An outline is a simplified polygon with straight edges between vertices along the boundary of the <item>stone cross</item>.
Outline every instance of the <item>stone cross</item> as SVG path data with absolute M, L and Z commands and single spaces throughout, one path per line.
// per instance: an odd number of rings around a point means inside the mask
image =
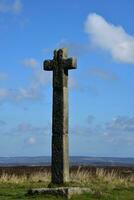
M 67 182 L 69 182 L 69 155 L 68 150 L 69 152 L 68 145 L 68 70 L 71 69 L 75 69 L 76 67 L 76 59 L 74 58 L 67 58 L 67 49 L 63 48 L 54 51 L 54 56 L 52 60 L 45 60 L 44 63 L 44 70 L 51 71 L 53 71 L 53 106 L 52 127 L 52 168 L 51 166 L 52 174 L 52 178 L 51 182 L 54 184 L 63 184 Z

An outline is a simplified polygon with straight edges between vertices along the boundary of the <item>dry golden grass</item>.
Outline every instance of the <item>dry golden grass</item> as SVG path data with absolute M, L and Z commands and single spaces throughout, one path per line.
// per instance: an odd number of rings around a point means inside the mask
M 0 177 L 0 183 L 16 183 L 16 184 L 25 182 L 26 180 L 27 182 L 27 177 L 25 176 L 18 177 L 15 175 L 11 175 L 11 176 L 5 173 L 1 175 L 3 176 Z
M 115 170 L 113 170 L 109 172 L 107 170 L 98 168 L 94 175 L 91 171 L 85 170 L 80 170 L 80 167 L 75 173 L 71 173 L 70 176 L 71 181 L 76 183 L 80 183 L 80 185 L 89 185 L 91 187 L 93 185 L 97 186 L 97 184 L 99 185 L 101 184 L 102 186 L 114 188 L 114 187 L 119 186 L 129 187 L 129 186 L 133 187 L 134 185 L 134 175 L 124 177 L 124 176 L 119 175 L 119 173 Z
M 80 196 L 79 200 L 80 199 L 103 199 L 107 200 L 118 199 L 122 200 L 133 199 L 134 193 L 134 171 L 130 169 L 124 169 L 123 172 L 118 168 L 113 169 L 101 168 L 95 169 L 97 168 L 87 168 L 79 167 L 72 170 L 71 169 L 70 175 L 70 179 L 69 186 L 77 186 L 86 187 L 90 188 L 91 193 L 87 197 L 85 196 Z M 30 188 L 35 188 L 46 187 L 50 186 L 51 176 L 50 170 L 42 169 L 42 168 L 39 170 L 34 171 L 32 170 L 28 170 L 22 171 L 25 173 L 17 173 L 17 170 L 12 171 L 7 171 L 8 173 L 3 172 L 0 176 L 0 194 L 1 192 L 0 199 L 3 197 L 2 199 L 5 200 L 8 194 L 9 199 L 20 199 L 20 197 L 22 197 L 21 199 L 27 199 L 27 197 L 22 195 L 25 193 L 23 192 Z M 44 199 L 43 196 L 38 199 Z M 53 199 L 52 197 L 49 199 Z
M 115 170 L 113 170 L 110 172 L 108 172 L 104 169 L 100 169 L 98 168 L 95 173 L 90 172 L 92 171 L 86 170 L 81 170 L 81 167 L 79 167 L 78 170 L 75 171 L 70 173 L 70 182 L 71 184 L 75 184 L 83 186 L 88 186 L 92 187 L 92 185 L 98 186 L 96 185 L 98 184 L 103 186 L 106 185 L 112 187 L 119 186 L 121 185 L 126 187 L 127 186 L 134 186 L 134 175 L 124 177 L 119 175 Z M 1 175 L 0 179 L 0 183 L 14 183 L 16 184 L 28 182 L 34 182 L 32 183 L 42 182 L 49 183 L 51 179 L 51 175 L 50 172 L 46 172 L 48 171 L 44 172 L 38 172 L 19 176 L 12 174 L 14 175 L 10 175 L 5 173 Z
M 14 175 L 10 175 L 5 173 L 1 175 L 3 176 L 0 177 L 0 183 L 13 183 L 17 184 L 19 183 L 23 183 L 27 181 L 32 182 L 50 182 L 51 174 L 48 172 L 39 172 L 32 174 L 28 174 L 20 176 Z

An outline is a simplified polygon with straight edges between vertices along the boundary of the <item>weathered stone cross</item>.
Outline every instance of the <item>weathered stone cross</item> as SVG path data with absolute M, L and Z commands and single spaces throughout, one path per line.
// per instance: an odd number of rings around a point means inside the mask
M 71 69 L 75 69 L 76 67 L 76 59 L 72 58 L 67 58 L 67 49 L 63 48 L 64 49 L 59 49 L 54 51 L 54 56 L 52 60 L 45 60 L 44 63 L 44 70 L 51 71 L 53 71 L 53 109 L 52 130 L 52 178 L 51 182 L 55 184 L 63 184 L 69 181 L 69 165 L 68 144 L 68 70 Z

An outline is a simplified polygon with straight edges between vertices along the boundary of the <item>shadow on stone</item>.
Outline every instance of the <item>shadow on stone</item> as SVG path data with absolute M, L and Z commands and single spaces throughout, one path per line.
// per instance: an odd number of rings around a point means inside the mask
M 69 199 L 74 195 L 79 195 L 85 193 L 91 193 L 91 190 L 88 188 L 72 187 L 59 187 L 57 188 L 43 188 L 31 189 L 28 191 L 28 195 L 32 196 L 33 195 L 46 195 L 59 196 L 64 197 L 68 199 Z

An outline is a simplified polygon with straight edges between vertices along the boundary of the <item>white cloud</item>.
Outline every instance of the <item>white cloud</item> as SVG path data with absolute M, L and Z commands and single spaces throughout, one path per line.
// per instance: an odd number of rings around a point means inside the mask
M 36 59 L 32 58 L 27 58 L 22 61 L 23 66 L 28 67 L 32 69 L 32 77 L 29 86 L 26 88 L 19 88 L 17 93 L 16 98 L 18 101 L 26 99 L 25 100 L 29 99 L 30 100 L 34 99 L 33 100 L 41 99 L 43 95 L 42 88 L 43 87 L 50 83 L 51 79 L 51 74 L 44 71 L 42 66 Z
M 34 145 L 36 143 L 36 139 L 34 137 L 30 137 L 27 142 L 29 145 Z
M 90 139 L 100 140 L 100 142 L 103 138 L 103 141 L 108 143 L 117 144 L 117 145 L 123 143 L 127 144 L 125 145 L 134 144 L 134 117 L 128 116 L 118 116 L 111 120 L 107 122 L 103 122 L 98 124 L 94 117 L 95 116 L 89 115 L 87 119 L 87 124 L 83 126 L 77 125 L 70 130 L 71 133 L 73 134 L 82 135 L 87 137 L 90 136 Z
M 41 100 L 44 96 L 44 94 L 42 88 L 48 84 L 49 84 L 51 80 L 51 76 L 50 73 L 45 72 L 42 67 L 36 59 L 32 58 L 27 58 L 22 61 L 23 66 L 28 67 L 32 69 L 32 73 L 31 78 L 27 87 L 23 87 L 23 86 L 19 88 L 13 89 L 0 88 L 0 101 L 3 102 L 7 101 L 9 102 L 13 102 L 30 101 Z M 0 73 L 0 80 L 3 80 L 7 78 L 7 75 L 3 73 Z
M 6 102 L 10 102 L 15 103 L 23 101 L 29 101 L 33 100 L 31 101 L 39 100 L 41 99 L 43 95 L 40 88 L 33 88 L 29 87 L 25 88 L 21 87 L 23 88 L 12 89 L 0 88 L 0 102 L 2 103 Z
M 49 135 L 51 131 L 50 132 L 50 127 L 51 127 L 49 123 L 45 124 L 45 126 L 29 123 L 31 122 L 25 121 L 26 122 L 22 122 L 18 124 L 16 125 L 18 126 L 8 129 L 7 129 L 6 133 L 4 129 L 3 132 L 0 132 L 1 133 L 3 133 L 7 135 L 13 135 L 17 136 L 24 135 L 30 137 L 32 137 L 34 135 L 42 136 Z M 4 127 L 4 125 L 5 127 L 7 123 L 2 120 L 0 120 L 0 128 Z
M 31 68 L 33 70 L 32 73 L 33 71 L 33 76 L 31 84 L 31 88 L 35 88 L 43 86 L 49 83 L 51 79 L 51 77 L 50 73 L 44 72 L 43 69 L 42 65 L 40 65 L 38 61 L 36 59 L 32 58 L 26 58 L 28 59 L 24 59 L 22 62 L 23 66 Z
M 121 116 L 117 116 L 119 117 L 114 118 L 111 122 L 106 124 L 106 129 L 112 132 L 116 131 L 117 132 L 121 133 L 128 132 L 130 133 L 131 131 L 133 134 L 134 130 L 134 117 Z
M 39 99 L 41 94 L 39 89 L 37 88 L 33 88 L 30 87 L 26 88 L 20 88 L 16 91 L 16 95 L 15 93 L 14 99 L 18 101 L 27 100 L 35 100 Z
M 134 63 L 134 36 L 129 35 L 121 26 L 116 26 L 112 24 L 107 22 L 103 17 L 94 13 L 93 13 L 88 16 L 88 17 L 85 24 L 85 29 L 87 33 L 88 33 L 92 43 L 96 46 L 110 53 L 115 60 L 118 61 L 125 63 Z
M 21 12 L 22 10 L 22 5 L 21 0 L 15 0 L 11 3 L 10 3 L 7 1 L 3 1 L 1 0 L 0 3 L 0 12 L 3 13 L 10 13 L 17 14 Z
M 16 128 L 14 128 L 13 132 L 18 134 L 22 133 L 23 134 L 27 133 L 25 134 L 32 134 L 32 135 L 34 134 L 43 135 L 48 132 L 48 127 L 46 126 L 47 127 L 43 126 L 43 127 L 38 125 L 38 126 L 32 124 L 27 122 L 23 122 L 19 124 L 18 124 Z

